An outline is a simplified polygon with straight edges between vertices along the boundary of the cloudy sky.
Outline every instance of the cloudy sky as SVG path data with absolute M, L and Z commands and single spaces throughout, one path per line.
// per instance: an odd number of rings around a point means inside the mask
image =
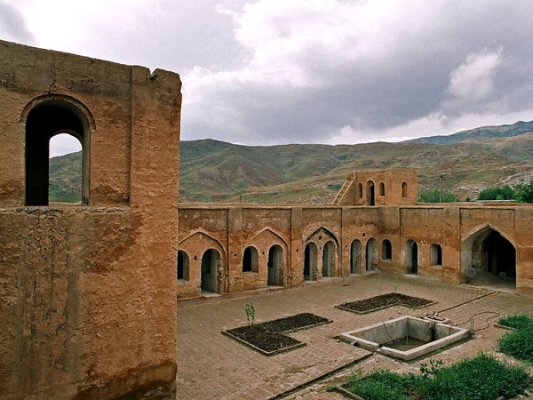
M 247 0 L 0 0 L 0 38 L 7 40 L 125 63 L 171 70 L 180 73 L 183 83 L 182 140 L 212 138 L 241 144 L 262 145 L 293 143 L 356 143 L 376 141 L 396 141 L 416 137 L 450 133 L 485 125 L 497 125 L 533 119 L 533 2 L 525 0 Z

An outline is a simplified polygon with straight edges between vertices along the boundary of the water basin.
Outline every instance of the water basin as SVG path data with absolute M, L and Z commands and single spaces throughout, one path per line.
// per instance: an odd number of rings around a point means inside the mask
M 421 357 L 436 350 L 466 338 L 470 334 L 467 329 L 410 316 L 404 316 L 399 318 L 385 321 L 355 330 L 341 333 L 340 339 L 345 342 L 395 358 L 407 361 Z

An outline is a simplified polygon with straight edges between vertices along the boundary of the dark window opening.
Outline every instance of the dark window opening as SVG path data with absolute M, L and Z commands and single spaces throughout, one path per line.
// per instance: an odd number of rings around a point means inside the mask
M 368 180 L 366 188 L 367 192 L 367 205 L 372 206 L 376 205 L 375 204 L 375 189 L 374 182 Z
M 189 261 L 188 256 L 185 252 L 181 251 L 178 251 L 177 264 L 177 279 L 180 280 L 188 280 L 189 278 Z
M 244 272 L 257 272 L 258 270 L 257 265 L 258 261 L 258 257 L 257 250 L 253 247 L 247 247 L 244 252 L 242 268 L 243 273 Z
M 408 193 L 407 183 L 405 182 L 403 182 L 402 185 L 402 197 L 407 197 Z
M 392 246 L 390 241 L 388 240 L 383 240 L 382 245 L 382 260 L 389 260 L 389 262 L 392 258 Z

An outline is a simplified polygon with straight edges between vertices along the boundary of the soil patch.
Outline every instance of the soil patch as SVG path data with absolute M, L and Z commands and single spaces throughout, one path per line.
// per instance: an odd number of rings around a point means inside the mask
M 255 350 L 267 355 L 272 355 L 291 350 L 305 345 L 306 344 L 284 334 L 332 322 L 331 320 L 309 313 L 302 313 L 296 315 L 253 325 L 244 326 L 227 330 L 223 330 L 222 333 Z
M 338 305 L 337 308 L 344 310 L 362 314 L 368 313 L 383 309 L 388 307 L 401 305 L 412 308 L 422 308 L 434 303 L 433 301 L 425 299 L 397 293 L 388 293 L 386 294 L 380 295 L 365 299 L 352 302 L 349 302 Z

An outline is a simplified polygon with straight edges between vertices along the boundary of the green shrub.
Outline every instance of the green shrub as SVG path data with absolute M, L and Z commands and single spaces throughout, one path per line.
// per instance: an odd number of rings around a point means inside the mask
M 379 370 L 362 379 L 358 379 L 354 376 L 351 378 L 348 389 L 353 392 L 366 399 L 379 400 L 408 400 L 410 399 L 408 387 L 406 387 L 409 382 L 408 375 L 403 375 L 384 370 Z
M 505 317 L 501 318 L 498 322 L 502 325 L 516 329 L 522 329 L 527 327 L 533 323 L 533 318 L 526 314 L 516 314 Z
M 366 399 L 379 400 L 401 400 L 414 398 L 428 400 L 494 400 L 501 397 L 508 399 L 517 396 L 530 387 L 531 381 L 526 371 L 522 368 L 509 366 L 488 355 L 482 354 L 472 359 L 466 359 L 450 367 L 441 368 L 439 363 L 432 363 L 428 366 L 423 367 L 422 374 L 417 376 L 410 374 L 403 375 L 381 370 L 373 373 L 362 379 L 352 378 L 348 386 L 349 390 Z
M 458 200 L 456 196 L 452 192 L 444 190 L 433 189 L 431 190 L 427 190 L 420 193 L 418 201 L 424 203 L 442 203 L 457 202 Z
M 482 354 L 472 359 L 468 359 L 448 368 L 440 369 L 433 378 L 426 381 L 420 393 L 422 398 L 430 400 L 446 399 L 453 400 L 485 400 L 496 399 L 500 396 L 510 398 L 522 393 L 529 385 L 529 378 L 527 373 L 523 368 L 511 367 L 490 356 Z
M 523 360 L 533 364 L 533 325 L 529 324 L 527 327 L 505 334 L 499 341 L 498 346 L 500 351 L 521 360 Z

